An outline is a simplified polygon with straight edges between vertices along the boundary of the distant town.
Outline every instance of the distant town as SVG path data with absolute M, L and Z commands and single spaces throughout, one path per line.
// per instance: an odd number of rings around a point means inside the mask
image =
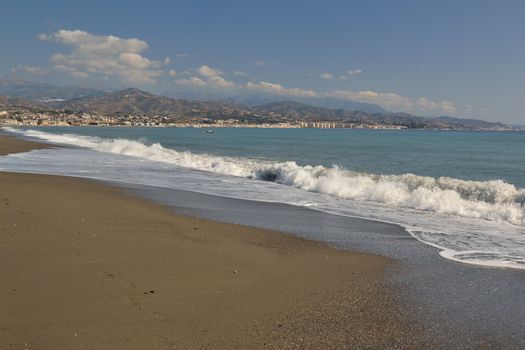
M 170 118 L 163 116 L 136 115 L 134 114 L 123 114 L 116 116 L 112 116 L 89 113 L 53 112 L 34 112 L 23 109 L 12 109 L 8 110 L 0 110 L 0 125 L 5 126 L 106 126 L 149 127 L 175 127 L 220 128 L 317 128 L 324 129 L 347 128 L 372 129 L 386 129 L 397 130 L 406 129 L 406 126 L 382 124 L 383 125 L 373 124 L 338 122 L 325 122 L 321 121 L 313 122 L 306 122 L 302 121 L 292 122 L 256 123 L 233 118 L 216 120 L 207 118 L 200 118 L 181 122 L 177 122 Z
M 368 111 L 340 108 L 329 108 L 291 100 L 268 102 L 254 105 L 237 101 L 196 100 L 180 99 L 157 95 L 134 88 L 130 88 L 112 92 L 106 92 L 76 88 L 47 85 L 38 85 L 23 81 L 11 81 L 3 79 L 0 87 L 0 117 L 0 126 L 117 126 L 140 127 L 187 127 L 210 128 L 305 128 L 328 129 L 386 129 L 393 130 L 416 129 L 451 130 L 521 130 L 519 126 L 511 126 L 501 123 L 447 116 L 435 117 L 416 116 L 405 113 L 395 113 L 377 109 Z

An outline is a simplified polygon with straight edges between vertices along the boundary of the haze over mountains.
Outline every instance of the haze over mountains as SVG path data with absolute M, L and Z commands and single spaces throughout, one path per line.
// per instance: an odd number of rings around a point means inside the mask
M 31 100 L 41 101 L 60 100 L 67 100 L 84 97 L 95 96 L 99 96 L 105 94 L 105 91 L 77 86 L 60 86 L 49 84 L 32 82 L 19 79 L 11 79 L 0 76 L 0 96 L 16 97 Z
M 312 98 L 293 96 L 287 96 L 269 93 L 250 93 L 233 97 L 218 93 L 214 93 L 191 90 L 182 90 L 180 91 L 165 92 L 161 95 L 181 99 L 200 101 L 223 101 L 229 103 L 250 106 L 256 106 L 273 102 L 292 101 L 329 108 L 357 110 L 372 113 L 388 112 L 383 108 L 374 104 L 327 97 Z M 59 100 L 68 100 L 96 96 L 101 96 L 108 92 L 103 90 L 76 86 L 60 86 L 49 84 L 39 83 L 18 79 L 11 79 L 0 76 L 0 96 L 16 97 L 47 102 L 51 102 Z
M 344 109 L 357 110 L 370 113 L 383 113 L 388 111 L 382 107 L 375 104 L 331 97 L 306 97 L 286 95 L 281 95 L 269 92 L 247 93 L 235 96 L 229 96 L 222 93 L 215 93 L 192 90 L 182 90 L 178 91 L 165 92 L 161 95 L 177 98 L 182 98 L 190 100 L 207 101 L 214 100 L 252 107 L 270 103 L 288 101 L 299 102 L 316 106 L 338 109 Z
M 331 108 L 326 106 L 340 105 L 341 101 L 334 99 L 296 98 L 268 94 L 250 95 L 220 100 L 195 100 L 175 98 L 155 95 L 135 88 L 130 88 L 112 92 L 105 92 L 100 90 L 81 87 L 65 87 L 4 78 L 0 78 L 0 101 L 0 105 L 15 105 L 32 109 L 69 110 L 75 112 L 87 112 L 111 115 L 118 114 L 132 114 L 165 116 L 173 119 L 180 118 L 196 118 L 223 119 L 234 118 L 256 122 L 334 121 L 401 125 L 411 128 L 464 129 L 505 129 L 510 127 L 504 124 L 471 119 L 465 119 L 446 116 L 431 118 L 411 115 L 406 113 L 391 113 L 378 106 L 352 101 L 344 101 L 343 107 Z

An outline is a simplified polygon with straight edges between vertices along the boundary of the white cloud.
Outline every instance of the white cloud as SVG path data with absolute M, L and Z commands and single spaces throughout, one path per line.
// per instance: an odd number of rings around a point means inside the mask
M 171 63 L 171 59 L 170 57 L 166 57 L 163 62 L 164 65 L 169 65 Z
M 152 63 L 149 59 L 144 57 L 137 53 L 126 52 L 122 53 L 118 56 L 119 61 L 130 68 L 142 70 L 151 67 Z
M 456 109 L 451 102 L 447 101 L 433 101 L 426 99 L 428 98 L 421 97 L 416 100 L 416 107 L 419 109 L 423 111 L 440 111 L 444 113 L 454 113 L 458 111 Z
M 248 73 L 247 73 L 243 71 L 236 71 L 232 74 L 236 76 L 241 76 L 243 77 L 248 76 Z
M 178 53 L 180 54 L 176 54 L 175 57 L 177 59 L 183 59 L 187 57 L 188 57 L 188 55 L 184 53 Z
M 414 104 L 411 99 L 391 92 L 382 93 L 371 91 L 357 91 L 335 90 L 327 93 L 327 96 L 350 100 L 354 100 L 360 102 L 371 103 L 378 104 L 386 109 L 398 111 L 407 111 L 413 108 Z
M 257 90 L 275 93 L 285 95 L 305 97 L 314 97 L 318 95 L 315 91 L 311 90 L 307 90 L 298 88 L 286 88 L 279 84 L 262 81 L 260 82 L 248 82 L 245 87 L 252 90 Z
M 261 60 L 258 60 L 254 62 L 255 65 L 260 66 L 264 66 L 265 64 L 265 62 Z
M 268 92 L 282 95 L 306 97 L 330 97 L 380 105 L 388 110 L 419 114 L 427 114 L 446 113 L 448 114 L 457 113 L 455 106 L 450 101 L 433 101 L 424 97 L 413 99 L 409 97 L 402 96 L 392 92 L 378 92 L 366 90 L 362 91 L 337 90 L 326 92 L 319 92 L 298 88 L 288 88 L 276 83 L 262 81 L 260 82 L 248 82 L 244 87 L 248 89 Z
M 90 74 L 100 74 L 106 77 L 115 77 L 122 81 L 134 83 L 153 83 L 156 79 L 164 74 L 160 68 L 162 64 L 170 61 L 169 57 L 163 62 L 152 60 L 141 54 L 150 47 L 145 41 L 136 38 L 126 39 L 111 35 L 96 35 L 80 30 L 60 30 L 51 34 L 39 34 L 38 39 L 45 41 L 57 42 L 73 48 L 71 52 L 65 54 L 57 53 L 50 58 L 50 62 L 55 69 L 65 71 L 75 77 L 86 77 Z
M 192 78 L 185 79 L 181 79 L 177 80 L 177 84 L 184 86 L 191 87 L 205 87 L 207 86 L 207 82 L 197 77 L 190 77 Z
M 364 72 L 360 69 L 349 69 L 347 72 L 347 73 L 349 76 L 361 74 Z
M 219 89 L 230 89 L 235 88 L 238 86 L 233 82 L 225 79 L 220 75 L 224 74 L 220 70 L 212 68 L 206 65 L 202 65 L 195 71 L 203 78 L 195 77 L 191 77 L 187 79 L 182 79 L 177 81 L 177 83 L 184 86 L 195 87 L 205 87 Z
M 171 77 L 175 77 L 177 74 L 176 70 L 174 69 L 172 69 L 168 71 L 168 75 Z
M 204 77 L 209 78 L 220 76 L 222 73 L 221 71 L 210 67 L 206 65 L 201 65 L 197 70 L 198 74 Z
M 237 86 L 234 82 L 227 80 L 219 76 L 214 76 L 209 78 L 208 82 L 212 87 L 227 88 L 233 88 Z
M 366 103 L 376 104 L 388 110 L 418 114 L 439 114 L 443 113 L 450 114 L 457 113 L 457 110 L 453 103 L 445 100 L 439 101 L 434 101 L 424 97 L 414 98 L 403 96 L 393 92 L 379 92 L 368 90 L 355 91 L 349 90 L 336 90 L 324 92 L 300 88 L 294 88 L 286 87 L 280 84 L 264 81 L 252 81 L 241 85 L 225 79 L 220 75 L 224 74 L 218 69 L 203 65 L 195 70 L 200 77 L 194 76 L 184 79 L 177 80 L 177 84 L 190 87 L 199 88 L 207 88 L 231 90 L 234 89 L 246 89 L 254 91 L 259 91 L 288 96 L 318 98 L 329 97 L 356 101 Z M 326 79 L 335 79 L 334 75 L 330 73 L 325 73 L 320 76 Z M 237 71 L 232 74 L 238 76 L 244 76 L 244 72 Z M 353 74 L 360 74 L 360 69 L 352 70 Z M 337 79 L 347 79 L 348 75 L 342 75 Z
M 433 101 L 424 97 L 413 99 L 390 92 L 385 92 L 383 93 L 371 91 L 356 91 L 336 90 L 326 94 L 327 96 L 358 101 L 361 102 L 377 104 L 389 110 L 396 111 L 400 111 L 412 113 L 421 113 L 425 114 L 432 113 L 456 113 L 457 111 L 454 105 L 448 101 Z
M 76 78 L 86 78 L 90 75 L 89 74 L 85 72 L 77 70 L 77 68 L 65 65 L 59 64 L 60 65 L 55 65 L 54 64 L 53 69 L 60 72 L 64 72 L 68 74 L 70 76 Z M 103 78 L 107 79 L 107 75 Z
M 18 71 L 37 75 L 43 75 L 48 73 L 48 69 L 41 67 L 37 67 L 26 65 L 18 65 L 10 70 L 14 73 Z
M 76 71 L 69 73 L 70 76 L 76 78 L 87 78 L 89 75 L 87 73 L 79 71 Z
M 352 76 L 361 74 L 364 72 L 360 69 L 350 69 L 345 72 L 346 73 L 340 74 L 337 78 L 339 80 L 346 80 L 351 78 Z M 334 74 L 330 73 L 324 73 L 320 75 L 321 78 L 327 80 L 332 80 L 336 78 Z

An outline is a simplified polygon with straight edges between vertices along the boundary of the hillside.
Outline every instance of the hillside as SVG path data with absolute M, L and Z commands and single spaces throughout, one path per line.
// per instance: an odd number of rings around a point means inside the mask
M 332 109 L 308 105 L 303 103 L 285 101 L 287 102 L 277 102 L 254 107 L 254 110 L 261 114 L 281 115 L 288 120 L 323 121 L 334 121 L 381 124 L 400 125 L 406 126 L 410 128 L 463 129 L 493 129 L 510 128 L 504 124 L 484 121 L 473 119 L 466 119 L 451 117 L 441 117 L 435 118 L 416 116 L 405 113 L 368 113 L 360 111 L 337 109 Z
M 184 102 L 170 98 L 154 95 L 150 93 L 133 88 L 129 88 L 100 96 L 76 99 L 60 103 L 57 107 L 78 112 L 94 112 L 106 114 L 124 113 L 145 114 L 162 114 L 178 112 L 184 104 Z
M 431 118 L 411 115 L 406 113 L 369 113 L 357 110 L 337 109 L 326 108 L 293 101 L 282 101 L 251 107 L 220 101 L 201 101 L 178 99 L 155 95 L 135 88 L 131 88 L 99 96 L 77 99 L 60 103 L 57 107 L 78 112 L 91 112 L 105 114 L 117 114 L 121 113 L 164 116 L 176 119 L 200 117 L 211 119 L 222 119 L 233 118 L 253 122 L 337 121 L 355 123 L 401 125 L 411 128 L 463 129 L 500 129 L 508 127 L 503 124 L 471 119 L 465 119 L 450 117 Z
M 100 96 L 66 101 L 56 106 L 59 108 L 79 112 L 89 112 L 112 115 L 117 114 L 132 114 L 164 116 L 172 118 L 185 118 L 198 117 L 216 119 L 232 118 L 247 115 L 250 111 L 241 107 L 215 101 L 193 101 L 182 99 L 177 99 L 156 95 L 134 88 L 129 88 Z
M 486 128 L 497 126 L 504 127 L 507 125 L 500 123 L 489 122 L 480 120 L 472 119 L 465 119 L 447 116 L 442 116 L 434 119 L 439 120 L 449 123 L 447 124 L 461 125 L 467 128 L 471 127 Z
M 26 109 L 37 110 L 46 110 L 50 108 L 42 103 L 21 98 L 16 97 L 0 96 L 0 108 L 6 108 L 11 109 L 17 107 Z
M 371 113 L 355 110 L 325 108 L 294 101 L 282 101 L 251 107 L 220 101 L 201 101 L 178 99 L 155 95 L 135 88 L 126 89 L 101 95 L 74 99 L 66 101 L 53 101 L 46 104 L 19 98 L 5 97 L 0 98 L 0 105 L 36 110 L 63 111 L 67 113 L 86 113 L 119 116 L 125 119 L 127 115 L 136 116 L 164 117 L 172 121 L 189 121 L 199 119 L 215 120 L 228 119 L 234 119 L 249 123 L 261 123 L 329 121 L 358 124 L 371 124 L 404 126 L 408 128 L 414 128 L 491 130 L 512 129 L 504 124 L 471 119 L 464 119 L 445 116 L 433 118 L 412 115 L 405 113 Z
M 317 107 L 321 107 L 329 109 L 339 109 L 359 111 L 370 113 L 386 113 L 387 111 L 383 108 L 374 104 L 336 98 L 324 97 L 317 97 L 313 98 L 302 97 L 286 96 L 264 93 L 266 94 L 261 93 L 255 94 L 233 97 L 225 99 L 226 102 L 245 105 L 251 107 L 255 107 L 268 104 L 285 102 L 286 103 L 294 102 Z

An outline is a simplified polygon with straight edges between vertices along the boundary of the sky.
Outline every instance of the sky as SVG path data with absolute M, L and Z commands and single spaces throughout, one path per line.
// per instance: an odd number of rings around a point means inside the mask
M 377 104 L 388 110 L 430 116 L 449 115 L 512 123 L 525 124 L 524 102 L 525 93 L 525 1 L 443 0 L 437 1 L 374 1 L 272 1 L 52 1 L 3 0 L 0 4 L 0 76 L 64 85 L 77 85 L 111 89 L 135 86 L 155 93 L 191 91 L 232 95 L 267 92 L 284 96 L 333 97 Z

